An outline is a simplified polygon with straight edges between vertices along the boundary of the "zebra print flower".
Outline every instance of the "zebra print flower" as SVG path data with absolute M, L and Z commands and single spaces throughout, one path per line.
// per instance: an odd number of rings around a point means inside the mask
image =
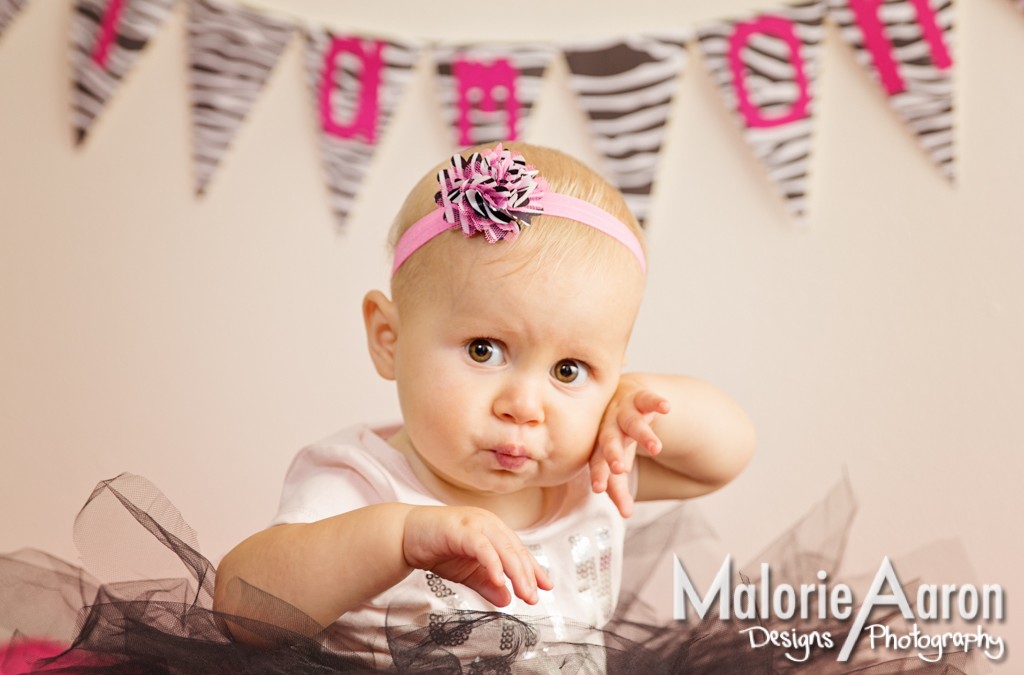
M 495 148 L 471 154 L 467 159 L 458 154 L 451 158 L 451 166 L 438 172 L 439 189 L 434 200 L 443 210 L 443 218 L 454 229 L 459 228 L 467 238 L 481 231 L 490 244 L 505 239 L 512 241 L 517 237 L 522 227 L 529 224 L 532 214 L 542 213 L 542 201 L 548 185 L 535 168 L 527 164 L 521 154 L 506 150 L 499 144 Z

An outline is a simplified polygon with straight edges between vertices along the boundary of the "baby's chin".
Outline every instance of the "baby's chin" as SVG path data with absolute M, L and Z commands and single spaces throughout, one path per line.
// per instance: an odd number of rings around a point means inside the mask
M 567 470 L 563 469 L 556 471 L 543 471 L 532 473 L 518 473 L 503 471 L 493 471 L 488 477 L 486 486 L 481 485 L 476 488 L 482 492 L 505 495 L 524 490 L 541 488 L 547 489 L 560 487 L 572 481 L 583 471 L 587 468 L 583 466 Z

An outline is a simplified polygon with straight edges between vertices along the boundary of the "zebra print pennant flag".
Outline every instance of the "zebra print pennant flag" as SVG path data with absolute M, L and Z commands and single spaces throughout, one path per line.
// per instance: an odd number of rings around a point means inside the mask
M 12 21 L 28 0 L 0 0 L 0 36 L 1 38 L 6 28 Z
M 817 77 L 825 7 L 824 2 L 809 2 L 785 8 L 770 14 L 760 14 L 748 19 L 721 21 L 698 29 L 698 37 L 706 65 L 729 105 L 738 114 L 746 140 L 783 196 L 792 215 L 799 221 L 805 216 L 812 128 L 813 87 Z
M 622 191 L 633 213 L 643 225 L 646 219 L 659 155 L 666 133 L 666 127 L 679 78 L 686 64 L 685 41 L 681 38 L 669 39 L 638 36 L 621 40 L 611 40 L 563 46 L 563 53 L 570 71 L 569 82 L 588 118 L 590 129 L 605 160 L 611 182 Z
M 190 76 L 194 147 L 193 154 L 197 194 L 203 194 L 214 172 L 282 54 L 293 33 L 293 25 L 265 13 L 255 12 L 213 0 L 190 0 L 188 24 Z
M 72 120 L 76 145 L 83 142 L 95 121 L 147 44 L 166 20 L 176 0 L 75 0 L 71 27 L 73 83 L 72 104 Z
M 437 46 L 434 54 L 437 67 L 440 98 L 447 118 L 455 130 L 457 143 L 461 146 L 522 139 L 541 86 L 544 73 L 554 53 L 553 47 L 543 45 L 503 46 L 476 45 L 463 47 L 451 46 Z
M 307 33 L 308 42 L 307 63 L 315 98 L 322 154 L 331 196 L 331 205 L 340 227 L 346 222 L 358 190 L 368 169 L 378 142 L 404 89 L 410 80 L 420 49 L 419 45 L 336 35 L 322 29 L 309 29 Z
M 949 180 L 955 179 L 952 84 L 953 63 L 951 54 L 954 12 L 952 0 L 829 0 L 830 17 L 839 25 L 841 35 L 855 50 L 857 60 L 872 72 L 885 91 L 894 110 L 910 126 L 924 150 Z

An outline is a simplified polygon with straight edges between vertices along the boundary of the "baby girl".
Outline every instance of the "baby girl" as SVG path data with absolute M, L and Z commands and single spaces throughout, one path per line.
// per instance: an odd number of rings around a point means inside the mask
M 362 309 L 370 357 L 379 375 L 396 383 L 402 417 L 395 427 L 353 427 L 301 451 L 286 478 L 280 510 L 271 527 L 244 540 L 224 558 L 217 571 L 215 609 L 226 614 L 270 620 L 266 608 L 242 590 L 255 587 L 288 603 L 311 621 L 290 626 L 307 633 L 329 626 L 364 652 L 386 653 L 385 626 L 424 624 L 442 615 L 501 610 L 517 617 L 542 617 L 564 638 L 567 624 L 600 627 L 612 616 L 620 586 L 625 526 L 635 500 L 689 499 L 719 488 L 735 477 L 751 457 L 755 437 L 748 417 L 729 397 L 705 383 L 684 376 L 621 372 L 645 284 L 646 262 L 643 234 L 619 192 L 578 161 L 552 149 L 517 143 L 465 150 L 423 178 L 408 195 L 393 226 L 394 259 L 390 297 L 377 289 L 366 294 Z M 229 624 L 236 640 L 260 640 L 236 622 Z

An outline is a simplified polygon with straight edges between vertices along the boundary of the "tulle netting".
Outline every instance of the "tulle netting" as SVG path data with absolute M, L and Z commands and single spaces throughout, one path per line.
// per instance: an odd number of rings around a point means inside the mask
M 333 627 L 321 628 L 296 608 L 243 582 L 233 589 L 261 607 L 259 615 L 274 619 L 262 622 L 212 611 L 216 567 L 199 552 L 196 534 L 159 490 L 141 476 L 124 474 L 98 484 L 75 520 L 75 540 L 85 566 L 77 566 L 33 549 L 0 556 L 0 674 L 30 672 L 200 673 L 222 672 L 257 673 L 564 673 L 712 673 L 719 674 L 860 673 L 867 675 L 979 673 L 983 667 L 972 653 L 946 653 L 939 663 L 928 663 L 913 653 L 902 658 L 865 649 L 862 641 L 850 662 L 837 662 L 838 648 L 813 650 L 805 662 L 794 661 L 787 654 L 803 657 L 803 651 L 767 645 L 753 650 L 742 629 L 754 625 L 781 631 L 829 631 L 837 646 L 851 627 L 837 620 L 740 622 L 709 615 L 701 621 L 659 620 L 644 588 L 685 541 L 707 534 L 707 524 L 681 503 L 645 523 L 631 524 L 627 534 L 624 583 L 615 616 L 602 630 L 560 622 L 557 639 L 550 619 L 520 618 L 498 612 L 453 611 L 432 614 L 416 625 L 387 626 L 387 652 L 369 655 L 353 650 L 350 638 Z M 760 562 L 771 564 L 774 583 L 804 584 L 822 569 L 835 578 L 856 504 L 845 479 L 747 568 L 739 568 L 739 577 L 755 583 Z M 260 636 L 267 646 L 247 646 L 228 637 L 225 620 Z M 903 621 L 894 615 L 872 617 L 873 623 Z M 131 576 L 136 580 L 101 582 Z

